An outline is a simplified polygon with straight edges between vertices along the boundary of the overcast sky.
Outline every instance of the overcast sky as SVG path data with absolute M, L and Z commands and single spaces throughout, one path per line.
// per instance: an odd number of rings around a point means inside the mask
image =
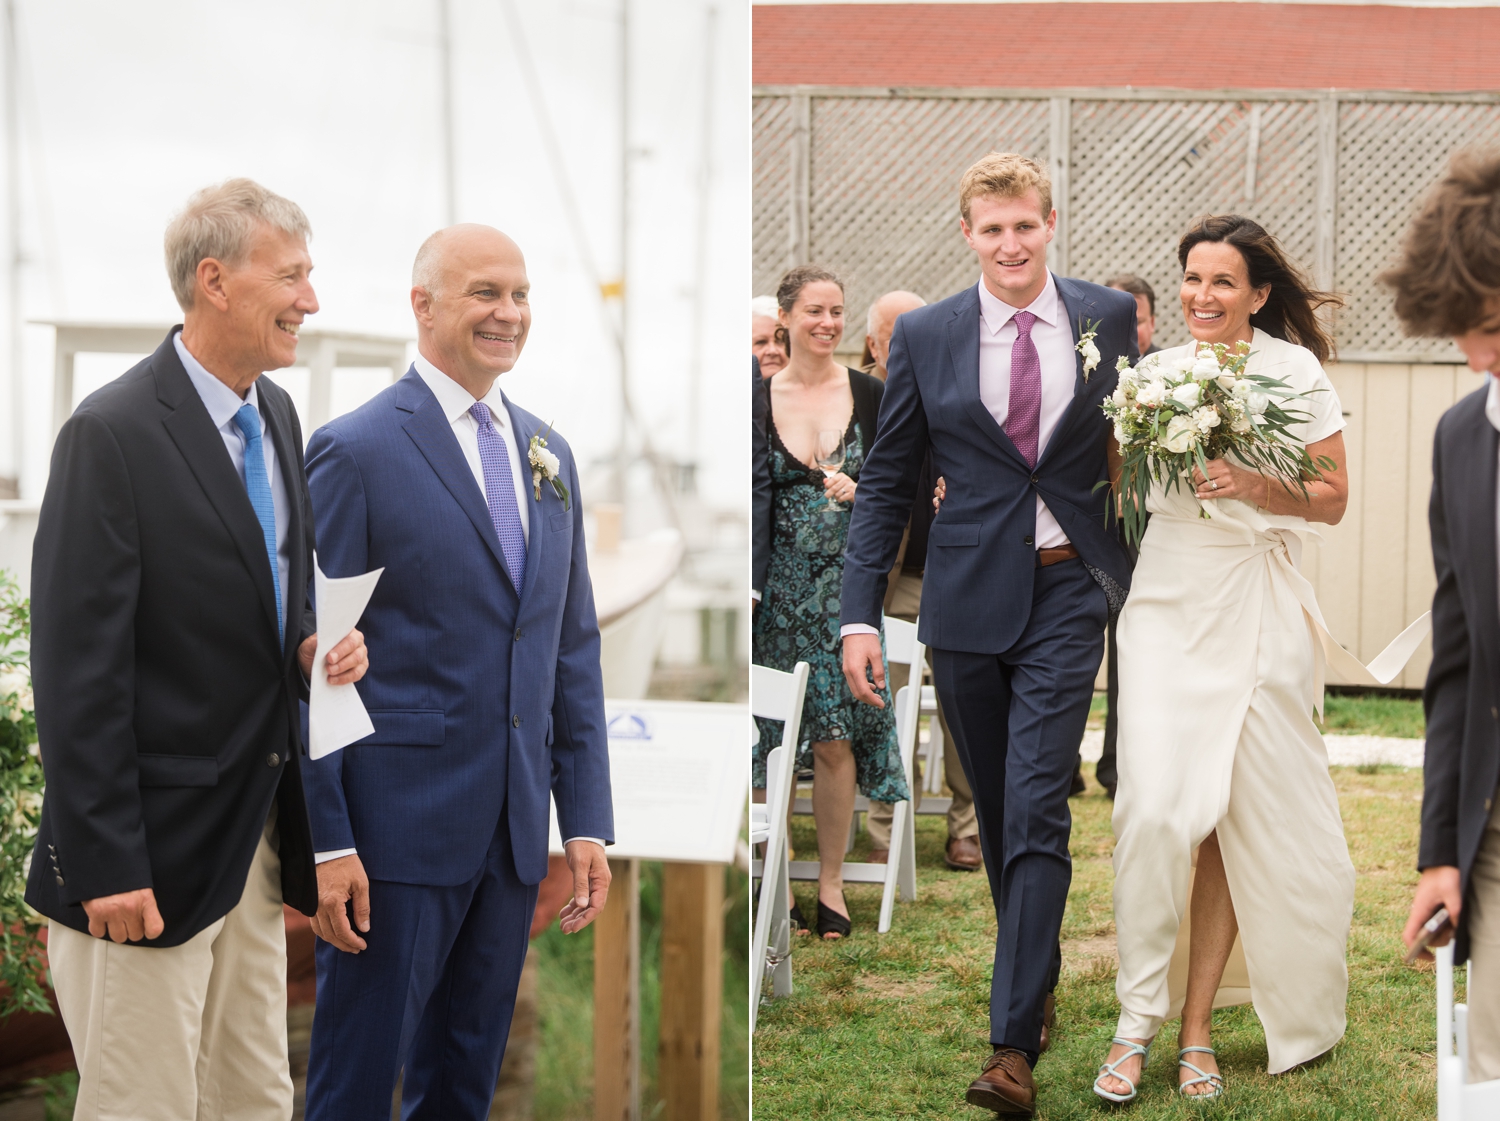
M 416 246 L 445 220 L 437 3 L 390 0 L 150 0 L 18 0 L 22 55 L 23 189 L 26 316 L 166 323 L 179 319 L 162 265 L 162 229 L 194 189 L 231 176 L 248 175 L 300 203 L 313 225 L 314 280 L 322 309 L 309 325 L 412 336 L 408 275 Z M 616 359 L 559 199 L 500 0 L 453 0 L 458 219 L 496 224 L 520 241 L 533 285 L 534 323 L 525 354 L 502 385 L 516 402 L 557 424 L 586 462 L 610 454 L 616 429 Z M 638 403 L 660 448 L 682 460 L 692 444 L 688 411 L 708 0 L 631 0 L 633 79 L 632 373 Z M 714 110 L 702 407 L 703 492 L 721 505 L 744 505 L 748 479 L 744 338 L 748 289 L 748 4 L 719 0 L 711 73 Z M 619 265 L 619 0 L 517 0 L 593 254 L 607 275 Z M 49 329 L 26 330 L 29 432 L 49 432 L 52 353 Z M 48 446 L 32 436 L 25 457 L 24 493 L 40 498 Z M 124 371 L 121 360 L 79 360 L 81 389 Z M 0 474 L 12 460 L 7 423 L 0 430 Z M 349 383 L 335 393 L 346 404 L 368 390 Z

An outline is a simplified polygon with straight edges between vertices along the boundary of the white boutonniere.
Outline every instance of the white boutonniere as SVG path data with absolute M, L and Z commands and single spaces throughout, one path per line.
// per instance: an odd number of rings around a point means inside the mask
M 1083 320 L 1080 316 L 1080 337 L 1075 349 L 1083 358 L 1083 379 L 1086 384 L 1090 375 L 1100 362 L 1101 355 L 1094 341 L 1098 331 L 1099 321 Z
M 544 433 L 537 433 L 531 437 L 528 449 L 528 462 L 530 466 L 535 500 L 540 502 L 540 492 L 542 481 L 547 481 L 559 498 L 563 501 L 565 510 L 569 508 L 570 500 L 569 492 L 559 477 L 560 461 L 555 454 L 547 450 L 547 443 Z M 549 424 L 545 432 L 551 432 Z

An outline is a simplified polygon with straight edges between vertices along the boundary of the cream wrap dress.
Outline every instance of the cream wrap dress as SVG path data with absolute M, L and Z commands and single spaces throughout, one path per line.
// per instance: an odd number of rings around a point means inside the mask
M 1189 486 L 1168 493 L 1158 486 L 1147 503 L 1152 515 L 1118 627 L 1120 685 L 1114 901 L 1118 948 L 1119 1036 L 1149 1039 L 1182 1008 L 1186 990 L 1190 891 L 1197 846 L 1216 828 L 1240 931 L 1214 1007 L 1251 1002 L 1264 1026 L 1272 1074 L 1327 1052 L 1345 1033 L 1347 978 L 1345 955 L 1356 887 L 1324 744 L 1311 715 L 1322 693 L 1323 650 L 1316 632 L 1322 623 L 1311 588 L 1296 569 L 1310 525 L 1300 517 L 1268 515 L 1239 500 L 1199 503 Z M 1282 379 L 1312 399 L 1292 405 L 1312 415 L 1295 434 L 1306 445 L 1325 439 L 1344 428 L 1338 396 L 1312 352 L 1255 330 L 1248 371 Z M 1184 346 L 1160 353 L 1167 363 L 1189 351 Z

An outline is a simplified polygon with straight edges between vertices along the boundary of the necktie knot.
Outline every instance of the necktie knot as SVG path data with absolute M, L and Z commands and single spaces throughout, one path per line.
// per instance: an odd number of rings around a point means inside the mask
M 259 413 L 255 406 L 247 402 L 236 413 L 233 419 L 247 441 L 260 438 L 261 434 L 261 429 Z
M 479 425 L 482 427 L 491 423 L 491 414 L 488 406 L 482 402 L 476 401 L 471 407 L 469 411 L 474 417 Z
M 1018 338 L 1029 338 L 1030 332 L 1037 318 L 1035 314 L 1027 311 L 1017 311 L 1013 317 L 1018 329 Z

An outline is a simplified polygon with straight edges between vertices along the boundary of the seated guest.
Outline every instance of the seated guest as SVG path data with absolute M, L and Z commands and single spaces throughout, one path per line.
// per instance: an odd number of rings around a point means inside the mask
M 1425 923 L 1443 906 L 1456 924 L 1455 964 L 1468 960 L 1468 1063 L 1471 1082 L 1500 1079 L 1500 809 L 1494 805 L 1500 757 L 1496 752 L 1496 714 L 1500 699 L 1492 670 L 1500 661 L 1500 631 L 1496 627 L 1496 498 L 1497 432 L 1500 425 L 1500 210 L 1500 156 L 1458 155 L 1409 229 L 1400 263 L 1382 278 L 1396 292 L 1395 311 L 1409 335 L 1453 337 L 1474 371 L 1488 373 L 1485 385 L 1450 408 L 1440 420 L 1434 439 L 1430 526 L 1437 585 L 1432 608 L 1432 660 L 1425 688 L 1426 740 L 1419 862 L 1421 874 L 1403 937 L 1409 947 Z
M 885 708 L 856 703 L 842 675 L 839 616 L 845 542 L 860 471 L 874 439 L 882 382 L 841 365 L 833 358 L 843 333 L 844 291 L 834 274 L 811 265 L 788 272 L 777 291 L 779 324 L 789 343 L 789 363 L 767 386 L 765 425 L 766 470 L 771 490 L 770 525 L 753 527 L 752 538 L 770 543 L 756 567 L 759 599 L 752 626 L 754 662 L 787 672 L 802 660 L 812 667 L 803 714 L 797 767 L 814 770 L 813 804 L 820 861 L 816 929 L 827 940 L 846 936 L 852 930 L 843 893 L 842 867 L 856 785 L 868 798 L 891 802 L 908 798 L 889 693 L 882 692 Z M 752 785 L 765 796 L 767 755 L 781 740 L 780 724 L 762 720 L 760 741 L 753 754 Z M 825 477 L 818 462 L 842 437 L 843 464 Z
M 759 377 L 769 378 L 786 365 L 787 356 L 782 343 L 778 338 L 777 304 L 774 296 L 759 296 L 752 299 L 752 356 L 757 364 Z
M 919 613 L 928 531 L 934 515 L 929 500 L 934 484 L 930 454 L 924 463 L 909 525 L 886 594 L 884 613 L 914 623 Z M 973 799 L 942 710 L 939 697 L 938 720 L 944 743 L 944 777 L 953 794 L 947 815 L 948 833 L 944 862 L 954 870 L 973 871 L 983 866 Z M 899 290 L 885 294 L 872 303 L 867 315 L 866 351 L 871 356 L 865 370 L 884 382 L 891 337 L 898 315 L 926 305 L 926 301 L 913 293 Z M 894 806 L 886 802 L 872 802 L 866 819 L 872 845 L 871 862 L 888 860 Z M 908 681 L 908 667 L 892 663 L 888 683 L 892 696 Z M 918 771 L 913 808 L 920 807 L 921 783 Z

